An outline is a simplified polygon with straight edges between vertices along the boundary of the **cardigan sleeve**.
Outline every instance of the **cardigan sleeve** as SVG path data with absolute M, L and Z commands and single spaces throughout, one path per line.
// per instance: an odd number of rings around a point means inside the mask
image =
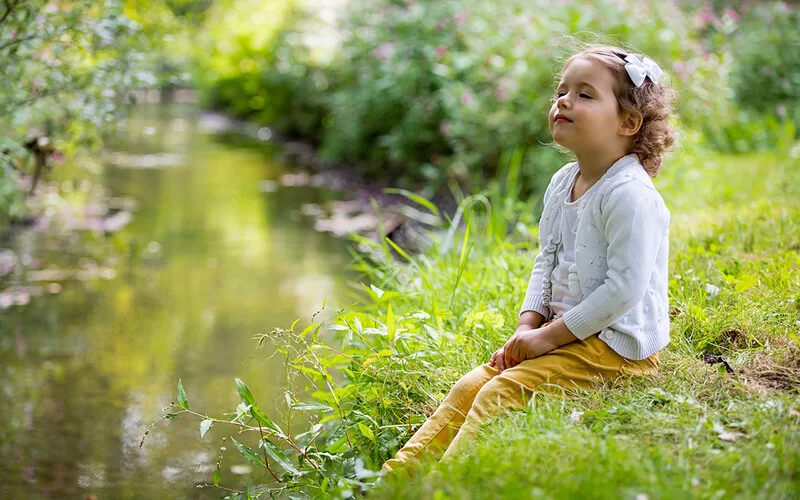
M 659 247 L 668 233 L 669 213 L 657 191 L 636 179 L 616 187 L 608 195 L 599 218 L 604 226 L 603 230 L 607 246 L 607 271 L 604 282 L 578 304 L 566 312 L 563 317 L 567 327 L 578 339 L 584 339 L 609 326 L 634 307 L 644 296 L 655 268 Z
M 541 229 L 541 220 L 540 222 L 540 230 L 538 235 L 539 245 L 539 250 L 535 258 L 526 293 L 519 314 L 529 311 L 533 311 L 537 312 L 546 318 L 550 318 L 550 308 L 544 305 L 542 295 L 544 258 L 542 250 L 545 246 L 547 236 Z M 574 165 L 574 162 L 566 164 L 553 175 L 544 195 L 544 204 L 543 215 L 547 209 L 556 188 Z

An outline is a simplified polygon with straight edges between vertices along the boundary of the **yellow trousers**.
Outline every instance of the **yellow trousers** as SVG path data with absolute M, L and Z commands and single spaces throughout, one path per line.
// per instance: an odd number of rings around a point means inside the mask
M 575 341 L 536 358 L 524 361 L 500 374 L 497 369 L 486 364 L 477 367 L 462 377 L 456 382 L 443 402 L 393 458 L 384 463 L 382 469 L 388 472 L 404 467 L 411 473 L 422 458 L 439 458 L 446 460 L 462 453 L 469 445 L 481 425 L 506 410 L 523 409 L 534 392 L 562 394 L 564 389 L 590 388 L 598 382 L 615 379 L 619 376 L 653 374 L 657 372 L 659 364 L 658 354 L 654 354 L 643 360 L 630 360 L 618 354 L 595 334 L 583 340 Z

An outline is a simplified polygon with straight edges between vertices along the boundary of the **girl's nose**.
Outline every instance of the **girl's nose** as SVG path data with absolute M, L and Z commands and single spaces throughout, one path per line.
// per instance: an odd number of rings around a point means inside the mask
M 568 103 L 567 94 L 564 94 L 556 100 L 557 107 L 560 108 L 564 107 L 569 104 Z

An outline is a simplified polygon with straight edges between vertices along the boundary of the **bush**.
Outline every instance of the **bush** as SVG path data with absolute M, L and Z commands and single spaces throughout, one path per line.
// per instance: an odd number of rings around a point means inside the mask
M 198 62 L 196 80 L 206 105 L 227 111 L 237 117 L 269 125 L 283 136 L 319 137 L 326 112 L 322 97 L 331 84 L 322 64 L 300 34 L 312 30 L 308 25 L 311 21 L 308 11 L 296 1 L 273 2 L 268 6 L 249 0 L 220 0 L 207 13 L 207 33 L 201 48 L 196 55 Z
M 404 174 L 415 179 L 471 178 L 478 182 L 495 174 L 500 152 L 515 146 L 533 148 L 551 141 L 545 116 L 553 93 L 553 81 L 566 54 L 559 35 L 572 32 L 579 38 L 590 38 L 582 32 L 588 27 L 650 55 L 668 68 L 670 61 L 679 60 L 700 68 L 684 80 L 675 81 L 684 98 L 681 109 L 689 126 L 711 119 L 726 107 L 724 81 L 717 77 L 727 71 L 723 59 L 705 61 L 700 47 L 693 43 L 686 16 L 670 6 L 606 1 L 589 8 L 575 3 L 552 10 L 547 2 L 511 1 L 500 5 L 468 0 L 409 5 L 387 0 L 377 3 L 352 2 L 348 12 L 342 56 L 339 62 L 341 88 L 331 96 L 331 120 L 324 139 L 326 157 L 360 162 L 371 173 L 385 172 L 389 178 Z M 548 178 L 553 166 L 563 160 L 549 153 L 547 160 L 530 156 L 532 164 L 522 172 L 537 172 Z M 527 186 L 534 180 L 522 177 Z M 640 27 L 647 17 L 646 30 Z
M 702 129 L 713 146 L 718 150 L 742 153 L 753 150 L 770 150 L 776 148 L 786 151 L 797 137 L 796 124 L 800 123 L 800 55 L 800 11 L 788 4 L 781 2 L 756 3 L 748 2 L 717 2 L 702 4 L 695 14 L 695 25 L 705 50 L 709 53 L 730 53 L 730 81 L 736 106 L 719 115 L 716 120 L 704 122 Z M 681 72 L 690 72 L 692 67 L 681 67 Z
M 800 123 L 800 11 L 782 2 L 758 5 L 744 18 L 733 41 L 733 54 L 736 61 L 735 69 L 730 76 L 737 100 L 744 108 Z
M 266 44 L 246 49 L 248 37 L 236 38 L 206 74 L 203 85 L 211 102 L 244 117 L 276 124 L 279 133 L 310 135 L 321 147 L 326 160 L 352 162 L 369 175 L 391 178 L 400 185 L 422 180 L 439 186 L 453 180 L 482 184 L 496 173 L 501 152 L 519 147 L 532 151 L 519 179 L 525 191 L 541 186 L 565 157 L 543 146 L 551 141 L 545 116 L 553 93 L 553 81 L 566 54 L 560 35 L 570 33 L 581 39 L 591 38 L 586 29 L 607 34 L 614 43 L 627 44 L 659 61 L 670 74 L 670 66 L 695 68 L 673 79 L 682 97 L 680 112 L 686 125 L 699 128 L 727 112 L 731 90 L 726 87 L 730 58 L 705 53 L 695 39 L 689 16 L 670 4 L 605 0 L 590 7 L 575 3 L 553 9 L 549 2 L 514 0 L 500 4 L 465 0 L 407 3 L 391 0 L 349 2 L 338 33 L 340 46 L 333 42 L 326 58 L 314 58 L 314 47 L 307 42 L 309 17 L 299 14 L 284 17 L 284 26 Z
M 103 135 L 113 132 L 122 121 L 120 114 L 120 103 L 128 91 L 148 82 L 148 75 L 137 71 L 143 54 L 137 49 L 138 26 L 124 15 L 122 1 L 110 0 L 101 5 L 89 0 L 78 0 L 59 5 L 41 0 L 23 2 L 7 2 L 0 9 L 0 92 L 0 187 L 0 222 L 6 223 L 11 216 L 19 215 L 21 208 L 17 184 L 18 170 L 25 171 L 30 159 L 23 143 L 36 139 L 35 144 L 45 144 L 50 151 L 71 154 L 79 149 L 97 147 Z

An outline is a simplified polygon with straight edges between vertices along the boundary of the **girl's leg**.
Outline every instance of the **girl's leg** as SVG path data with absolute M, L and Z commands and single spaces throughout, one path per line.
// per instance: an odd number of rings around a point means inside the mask
M 561 394 L 564 389 L 590 388 L 592 384 L 602 380 L 613 380 L 621 375 L 655 373 L 658 365 L 657 354 L 641 361 L 631 361 L 619 355 L 594 334 L 583 341 L 575 341 L 542 356 L 525 361 L 492 378 L 480 388 L 462 426 L 444 454 L 442 460 L 447 460 L 463 453 L 471 443 L 480 425 L 492 419 L 503 411 L 524 408 L 534 391 Z
M 454 385 L 447 396 L 438 408 L 415 433 L 394 458 L 384 463 L 382 468 L 385 472 L 390 472 L 400 467 L 409 466 L 424 456 L 429 457 L 440 456 L 448 446 L 462 424 L 474 401 L 476 396 L 481 388 L 498 373 L 496 369 L 485 364 L 474 369 L 459 379 Z

